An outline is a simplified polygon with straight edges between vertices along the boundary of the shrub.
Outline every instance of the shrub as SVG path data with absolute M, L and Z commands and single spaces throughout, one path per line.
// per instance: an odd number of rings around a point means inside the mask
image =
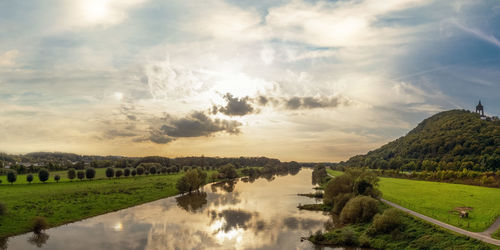
M 219 172 L 224 174 L 225 177 L 229 179 L 233 179 L 237 177 L 237 174 L 236 169 L 232 164 L 229 164 L 222 166 L 219 171 Z
M 105 172 L 106 176 L 106 177 L 111 178 L 115 175 L 114 171 L 115 172 L 113 168 L 109 167 L 108 167 Z
M 44 182 L 48 180 L 49 178 L 49 171 L 46 169 L 40 169 L 38 173 L 38 177 L 41 182 Z
M 132 169 L 131 172 L 131 174 L 134 178 L 137 174 L 137 173 L 136 169 Z
M 390 208 L 390 209 L 385 210 L 383 214 L 381 215 L 379 214 L 375 215 L 372 225 L 373 230 L 369 230 L 375 233 L 388 233 L 401 226 L 401 221 L 400 214 L 398 210 L 394 208 Z
M 155 166 L 151 166 L 149 169 L 149 173 L 154 174 L 156 174 L 157 170 Z
M 32 231 L 37 234 L 39 234 L 44 230 L 48 228 L 48 224 L 45 218 L 40 216 L 38 216 L 34 218 L 32 224 Z
M 32 182 L 34 178 L 32 174 L 28 174 L 26 177 L 26 181 L 31 184 L 31 182 Z
M 337 215 L 340 214 L 343 209 L 347 203 L 350 199 L 354 198 L 354 194 L 352 193 L 343 193 L 345 194 L 340 194 L 336 196 L 334 200 L 335 200 L 333 210 L 333 212 L 337 214 Z
M 95 169 L 91 167 L 87 167 L 89 168 L 86 168 L 85 173 L 87 179 L 93 179 L 95 177 L 96 173 Z
M 17 172 L 14 170 L 9 170 L 7 173 L 7 179 L 9 183 L 14 184 L 12 183 L 16 182 L 17 178 Z
M 124 176 L 126 177 L 130 176 L 130 171 L 131 173 L 130 168 L 125 168 L 123 172 L 124 172 Z
M 118 178 L 122 176 L 123 175 L 123 171 L 120 169 L 118 170 L 116 170 L 115 175 L 116 178 Z
M 167 167 L 162 167 L 161 169 L 161 173 L 164 174 L 168 173 L 167 172 Z
M 144 173 L 146 176 L 150 174 L 149 171 L 145 171 Z
M 2 216 L 6 214 L 7 213 L 7 209 L 5 205 L 2 203 L 0 203 L 0 216 Z
M 138 175 L 143 175 L 145 170 L 144 169 L 142 166 L 140 166 L 136 168 L 137 174 Z
M 378 209 L 378 201 L 370 197 L 366 196 L 358 196 L 348 201 L 342 211 L 340 217 L 341 222 L 345 224 L 367 222 L 372 219 L 375 214 L 377 213 Z
M 61 181 L 60 180 L 60 175 L 56 174 L 54 177 L 54 180 L 57 182 Z
M 79 170 L 77 173 L 77 178 L 81 180 L 83 180 L 85 177 L 85 172 L 83 170 Z
M 214 183 L 218 178 L 218 174 L 219 176 L 218 172 L 215 172 L 211 174 L 211 179 Z
M 342 242 L 343 245 L 351 246 L 356 244 L 356 237 L 355 233 L 351 228 L 347 227 L 343 228 L 340 234 L 340 238 Z
M 76 170 L 74 168 L 70 168 L 67 173 L 68 180 L 69 179 L 72 181 L 76 176 Z

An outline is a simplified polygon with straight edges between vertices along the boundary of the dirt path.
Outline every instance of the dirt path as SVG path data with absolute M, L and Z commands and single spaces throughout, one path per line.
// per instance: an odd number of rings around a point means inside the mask
M 491 236 L 496 230 L 500 228 L 500 217 L 498 217 L 494 223 L 487 229 L 484 232 L 480 233 L 488 236 Z
M 480 233 L 472 232 L 453 226 L 435 219 L 429 217 L 424 215 L 408 209 L 391 202 L 381 198 L 381 201 L 391 206 L 401 210 L 414 216 L 434 224 L 455 232 L 481 241 L 495 245 L 500 246 L 500 240 L 498 240 L 491 238 L 491 234 L 486 233 L 491 229 L 493 233 L 500 224 L 500 218 L 488 229 L 484 232 Z

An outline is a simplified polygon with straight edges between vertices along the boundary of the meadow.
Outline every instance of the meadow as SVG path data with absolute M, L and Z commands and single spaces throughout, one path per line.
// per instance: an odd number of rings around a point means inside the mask
M 455 226 L 474 232 L 481 232 L 488 228 L 500 214 L 500 189 L 466 185 L 435 182 L 422 181 L 403 179 L 380 177 L 379 188 L 383 194 L 383 198 L 417 212 Z M 453 210 L 458 207 L 471 207 L 468 219 L 461 219 Z M 327 170 L 331 175 L 337 176 L 343 173 L 339 171 Z
M 57 183 L 53 182 L 54 172 L 51 172 L 51 181 L 46 183 L 37 183 L 29 184 L 20 182 L 16 184 L 0 184 L 0 201 L 7 206 L 7 214 L 0 217 L 0 237 L 9 236 L 31 231 L 32 219 L 37 216 L 44 216 L 51 227 L 57 226 L 144 203 L 175 195 L 179 193 L 175 186 L 178 179 L 182 177 L 184 173 L 166 174 L 144 176 L 113 178 L 109 179 L 105 178 L 104 169 L 97 169 L 96 177 L 101 179 L 87 180 L 76 180 L 70 181 L 66 179 Z M 237 169 L 238 176 L 243 176 L 241 169 Z M 18 175 L 18 182 L 26 178 Z M 209 177 L 215 171 L 207 171 Z M 67 172 L 60 172 L 62 178 Z M 33 178 L 38 181 L 37 177 Z
M 67 178 L 67 171 L 51 171 L 50 174 L 49 180 L 45 183 L 56 182 L 53 177 L 58 174 L 61 178 L 59 182 L 70 182 L 71 180 Z M 107 168 L 95 168 L 96 174 L 95 178 L 93 179 L 101 179 L 106 178 L 105 172 Z M 18 173 L 16 182 L 12 184 L 14 185 L 19 184 L 28 184 L 27 180 L 26 179 L 27 174 L 19 174 Z M 0 177 L 1 185 L 6 184 L 10 184 L 7 180 L 7 179 L 6 175 L 1 175 Z M 33 179 L 32 184 L 41 183 L 38 178 L 38 177 L 37 173 L 33 173 Z M 79 181 L 76 177 L 75 179 L 71 181 Z M 115 171 L 118 169 L 116 167 Z

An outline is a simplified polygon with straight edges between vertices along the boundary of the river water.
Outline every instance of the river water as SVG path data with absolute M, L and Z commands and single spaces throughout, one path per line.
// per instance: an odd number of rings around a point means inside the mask
M 295 175 L 277 176 L 271 179 L 260 178 L 252 182 L 244 179 L 231 183 L 210 184 L 205 186 L 201 192 L 188 195 L 167 198 L 58 227 L 47 230 L 44 234 L 36 236 L 32 233 L 11 237 L 7 243 L 7 249 L 94 249 L 229 249 L 323 249 L 305 241 L 301 242 L 300 237 L 307 236 L 319 229 L 324 229 L 324 223 L 330 218 L 320 212 L 306 211 L 297 209 L 298 204 L 315 203 L 313 199 L 296 194 L 313 192 L 311 181 L 311 170 L 304 169 Z

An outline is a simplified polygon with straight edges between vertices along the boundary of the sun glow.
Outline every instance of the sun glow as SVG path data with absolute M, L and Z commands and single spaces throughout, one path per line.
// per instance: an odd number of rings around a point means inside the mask
M 83 3 L 82 9 L 85 19 L 90 22 L 98 22 L 103 20 L 107 18 L 109 15 L 110 10 L 109 5 L 109 1 L 107 0 L 88 0 Z

